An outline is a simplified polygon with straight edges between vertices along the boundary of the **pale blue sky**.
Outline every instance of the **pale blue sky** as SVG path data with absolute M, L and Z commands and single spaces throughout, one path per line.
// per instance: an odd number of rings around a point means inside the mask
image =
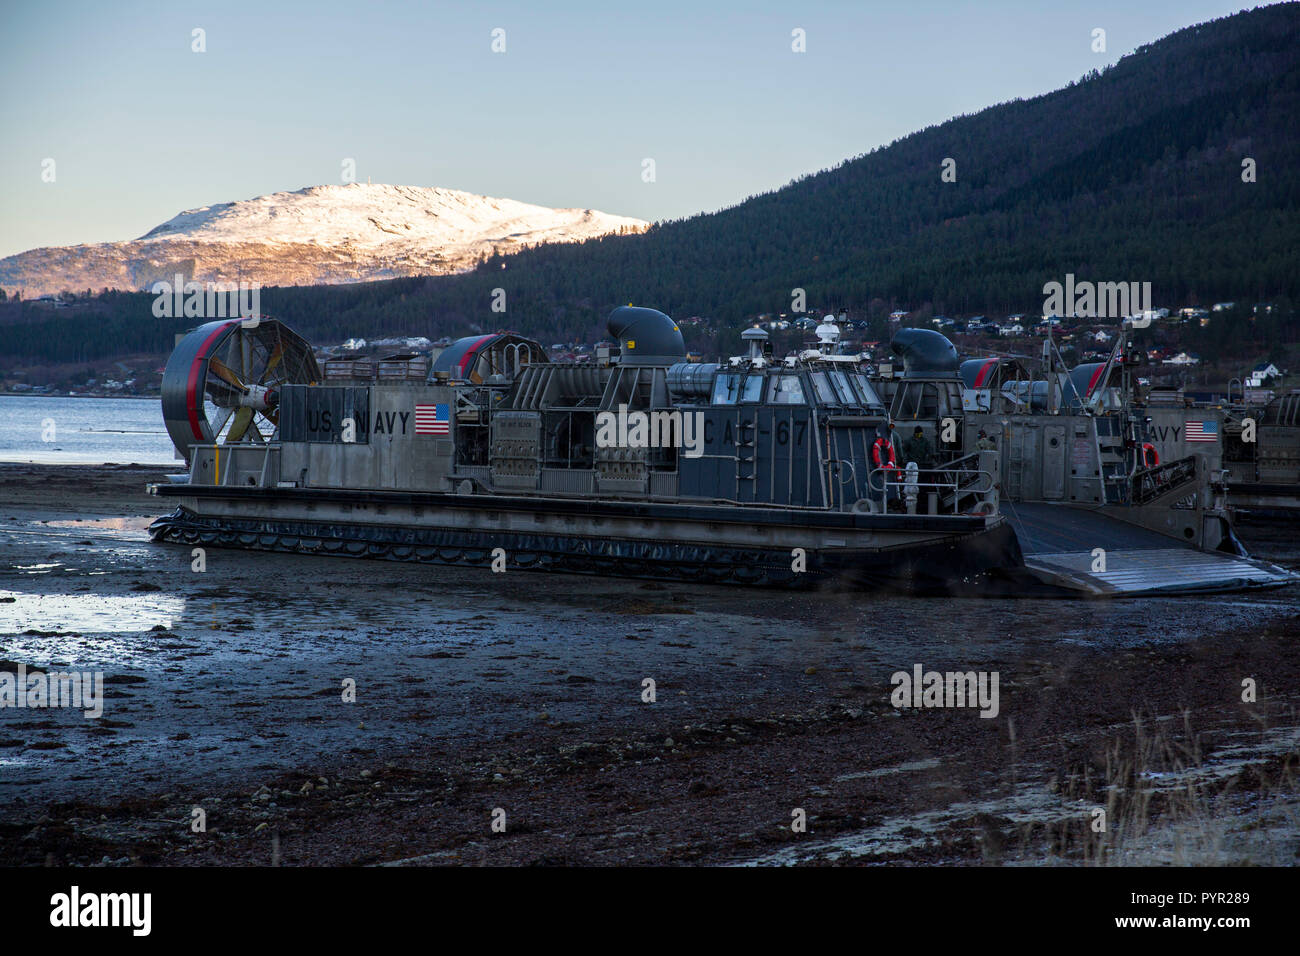
M 356 158 L 358 181 L 444 186 L 553 206 L 577 206 L 660 221 L 727 206 L 925 127 L 1005 100 L 1048 92 L 1178 28 L 1237 11 L 1241 3 L 1212 0 L 1040 0 L 736 3 L 681 2 L 415 3 L 315 0 L 311 3 L 0 0 L 0 257 L 37 246 L 136 238 L 183 209 L 339 181 L 344 157 Z M 1107 29 L 1107 53 L 1091 52 L 1091 30 Z M 791 52 L 791 30 L 806 30 L 807 53 Z M 491 30 L 506 30 L 506 53 L 491 52 Z M 190 52 L 195 27 L 206 30 L 206 53 Z M 656 160 L 657 182 L 642 182 L 641 162 Z M 40 180 L 45 158 L 56 160 L 56 182 Z

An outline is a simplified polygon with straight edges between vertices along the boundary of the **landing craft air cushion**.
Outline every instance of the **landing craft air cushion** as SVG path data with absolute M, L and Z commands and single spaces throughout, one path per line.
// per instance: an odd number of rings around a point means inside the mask
M 610 314 L 609 331 L 619 344 L 600 364 L 552 363 L 538 344 L 508 332 L 462 339 L 414 374 L 365 367 L 351 381 L 324 378 L 304 341 L 275 320 L 211 322 L 186 335 L 166 367 L 163 404 L 170 435 L 190 466 L 187 476 L 150 489 L 179 506 L 150 528 L 156 541 L 483 566 L 503 554 L 507 568 L 803 587 L 833 579 L 849 586 L 922 592 L 980 590 L 990 578 L 1022 567 L 1016 537 L 999 511 L 991 474 L 976 454 L 948 468 L 933 513 L 919 512 L 901 471 L 873 475 L 869 448 L 888 413 L 864 374 L 817 354 L 774 363 L 755 342 L 749 355 L 725 365 L 689 362 L 676 323 L 655 309 L 624 307 Z M 676 442 L 630 440 L 630 416 L 664 416 L 677 420 Z
M 623 307 L 609 316 L 608 331 L 618 343 L 593 364 L 551 362 L 539 344 L 508 331 L 459 340 L 429 364 L 417 355 L 327 364 L 324 375 L 305 341 L 275 320 L 209 322 L 184 336 L 166 367 L 162 405 L 169 432 L 190 471 L 149 491 L 178 501 L 176 509 L 150 526 L 155 541 L 477 566 L 792 587 L 828 583 L 860 589 L 955 594 L 1108 594 L 1280 584 L 1288 579 L 1251 563 L 1121 586 L 1079 567 L 1089 543 L 1027 567 L 1016 531 L 1028 533 L 1023 514 L 1013 524 L 999 507 L 1008 468 L 999 450 L 978 449 L 970 433 L 980 419 L 963 411 L 956 352 L 943 336 L 908 329 L 892 343 L 905 369 L 900 378 L 881 382 L 858 357 L 837 354 L 834 323 L 818 327 L 819 345 L 778 361 L 771 358 L 762 329 L 745 331 L 749 354 L 720 363 L 687 362 L 681 333 L 669 317 L 652 309 Z M 872 449 L 892 418 L 937 429 L 951 416 L 957 439 L 938 443 L 934 462 L 877 461 Z M 1048 519 L 1060 533 L 1076 515 L 1059 512 Z M 1140 470 L 1123 478 L 1138 488 L 1151 478 Z M 1042 472 L 1037 459 L 1017 466 Z

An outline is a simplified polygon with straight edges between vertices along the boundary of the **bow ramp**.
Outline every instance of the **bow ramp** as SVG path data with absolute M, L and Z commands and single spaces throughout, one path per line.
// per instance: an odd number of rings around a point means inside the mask
M 1044 583 L 1083 596 L 1109 597 L 1246 590 L 1279 587 L 1300 581 L 1300 576 L 1286 569 L 1249 557 L 1194 549 L 1161 534 L 1097 512 L 1071 506 L 1047 504 L 1014 504 L 1004 501 L 1004 511 L 1016 531 L 1023 550 L 1026 568 Z M 1096 551 L 1099 547 L 1104 553 L 1104 565 Z

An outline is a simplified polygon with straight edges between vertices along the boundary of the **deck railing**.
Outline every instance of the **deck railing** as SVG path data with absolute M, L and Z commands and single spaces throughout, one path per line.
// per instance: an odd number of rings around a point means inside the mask
M 902 468 L 874 468 L 868 476 L 871 500 L 881 511 L 888 501 L 901 501 L 908 514 L 916 514 L 922 501 L 929 500 L 926 512 L 948 514 L 995 513 L 998 509 L 998 485 L 991 469 L 983 467 L 982 453 L 977 452 L 934 468 L 922 469 L 913 462 Z

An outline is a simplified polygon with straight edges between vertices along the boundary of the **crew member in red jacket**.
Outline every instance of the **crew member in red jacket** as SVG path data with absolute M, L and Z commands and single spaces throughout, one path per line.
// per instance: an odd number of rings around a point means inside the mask
M 871 482 L 874 500 L 879 504 L 884 505 L 886 497 L 885 479 L 897 481 L 902 479 L 902 472 L 897 469 L 897 462 L 892 439 L 893 424 L 878 428 L 878 436 L 871 448 L 873 470 Z M 896 491 L 889 497 L 896 497 Z M 875 469 L 885 469 L 880 472 Z

